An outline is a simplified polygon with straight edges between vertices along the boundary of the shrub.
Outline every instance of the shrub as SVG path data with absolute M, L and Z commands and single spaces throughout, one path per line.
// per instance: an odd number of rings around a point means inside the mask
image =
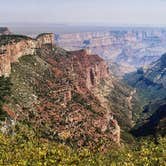
M 3 107 L 2 109 L 4 103 L 7 102 L 7 97 L 10 96 L 11 92 L 11 88 L 12 84 L 11 83 L 10 78 L 8 78 L 3 76 L 1 77 L 0 78 L 0 120 L 3 120 L 7 115 L 5 111 L 3 111 Z
M 129 146 L 125 145 L 121 147 L 112 147 L 112 149 L 108 150 L 104 153 L 100 151 L 98 147 L 95 151 L 91 151 L 83 147 L 80 149 L 73 149 L 68 146 L 58 143 L 43 139 L 38 138 L 33 130 L 27 126 L 22 125 L 18 123 L 17 129 L 17 134 L 13 136 L 8 136 L 0 134 L 0 165 L 9 165 L 7 166 L 18 165 L 24 166 L 33 165 L 39 165 L 43 166 L 56 165 L 85 165 L 89 166 L 94 165 L 105 166 L 103 165 L 118 166 L 122 166 L 120 165 L 129 166 L 141 165 L 150 166 L 160 166 L 165 164 L 165 160 L 166 138 L 160 138 L 160 144 L 156 145 L 152 139 L 145 138 L 140 140 L 135 144 Z

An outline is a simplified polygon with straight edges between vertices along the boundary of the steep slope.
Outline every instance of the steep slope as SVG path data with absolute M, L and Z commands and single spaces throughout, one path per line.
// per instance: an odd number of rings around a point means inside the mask
M 166 136 L 166 97 L 165 99 L 158 101 L 153 102 L 149 104 L 145 107 L 143 114 L 142 112 L 142 117 L 139 121 L 135 127 L 132 131 L 132 133 L 136 136 L 140 136 L 155 135 L 160 134 L 164 136 L 165 134 Z
M 138 93 L 139 93 L 143 101 L 146 103 L 151 100 L 162 99 L 166 97 L 166 54 L 163 54 L 160 59 L 156 61 L 149 65 L 149 67 L 145 69 L 138 69 L 137 72 L 131 73 L 126 75 L 124 79 L 128 84 L 138 89 Z
M 151 134 L 155 135 L 157 133 L 165 134 L 164 129 L 165 131 L 166 125 L 165 127 L 166 121 L 166 54 L 163 54 L 160 59 L 151 64 L 147 69 L 138 69 L 136 73 L 133 73 L 129 74 L 125 77 L 125 81 L 132 86 L 136 88 L 141 100 L 141 103 L 143 108 L 143 112 L 140 116 L 140 118 L 133 130 L 133 134 L 137 136 L 145 136 Z
M 11 71 L 11 63 L 19 61 L 18 60 L 18 58 L 24 55 L 33 54 L 35 54 L 36 50 L 36 49 L 41 48 L 42 44 L 46 44 L 49 43 L 53 44 L 54 42 L 54 35 L 51 33 L 47 33 L 39 35 L 36 39 L 34 39 L 26 36 L 18 35 L 1 35 L 0 38 L 0 76 L 4 75 L 5 76 L 9 76 Z
M 129 129 L 133 124 L 133 108 L 134 92 L 126 86 L 122 84 L 111 75 L 107 66 L 103 59 L 96 55 L 89 54 L 88 50 L 82 50 L 69 52 L 53 45 L 52 34 L 42 34 L 36 39 L 27 38 L 27 37 L 14 36 L 14 42 L 10 42 L 12 37 L 6 36 L 6 38 L 10 44 L 3 44 L 3 48 L 7 46 L 9 51 L 12 47 L 13 52 L 7 51 L 0 57 L 6 58 L 8 55 L 11 69 L 7 71 L 7 75 L 10 75 L 12 84 L 11 95 L 8 99 L 7 103 L 3 105 L 3 108 L 11 118 L 28 124 L 34 128 L 40 135 L 42 137 L 48 138 L 72 145 L 83 146 L 88 146 L 92 147 L 98 144 L 102 141 L 109 142 L 103 146 L 108 146 L 113 142 L 119 144 L 120 142 L 120 126 L 124 129 Z M 10 61 L 12 56 L 17 60 Z M 1 71 L 4 71 L 3 66 Z
M 120 78 L 118 79 L 123 79 L 123 76 L 128 73 L 135 71 L 135 68 L 130 65 L 121 65 L 123 64 L 120 65 L 117 63 L 111 61 L 107 61 L 107 63 L 109 66 L 111 72 L 114 76 Z
M 158 84 L 162 85 L 165 89 L 166 87 L 166 54 L 163 54 L 160 59 L 150 65 L 150 66 L 146 72 L 145 75 L 146 78 L 155 83 Z

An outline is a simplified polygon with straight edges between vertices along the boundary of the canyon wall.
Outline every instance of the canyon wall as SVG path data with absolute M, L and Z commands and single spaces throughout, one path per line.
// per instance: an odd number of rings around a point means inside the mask
M 96 55 L 92 55 L 88 50 L 82 50 L 70 52 L 55 46 L 50 47 L 50 45 L 46 44 L 39 49 L 36 49 L 36 56 L 30 55 L 19 59 L 19 63 L 12 65 L 12 71 L 10 75 L 13 86 L 14 84 L 9 104 L 4 106 L 4 110 L 7 112 L 10 110 L 18 115 L 17 120 L 25 120 L 32 124 L 32 126 L 36 126 L 41 133 L 49 138 L 57 138 L 63 142 L 70 141 L 79 146 L 88 146 L 92 147 L 102 139 L 111 143 L 113 142 L 119 144 L 120 142 L 120 128 L 116 118 L 112 116 L 112 109 L 97 96 L 93 91 L 93 89 L 97 89 L 100 91 L 99 85 L 104 81 L 108 80 L 110 84 L 111 77 L 106 64 L 103 59 Z M 112 89 L 108 88 L 109 93 L 110 93 Z M 19 102 L 15 103 L 15 98 Z M 103 145 L 108 147 L 108 144 Z
M 39 35 L 36 37 L 36 39 L 39 47 L 40 47 L 44 44 L 51 44 L 49 43 L 54 44 L 54 34 L 52 33 L 44 33 Z
M 75 72 L 79 75 L 78 71 L 79 72 L 85 75 L 83 75 L 78 78 L 80 84 L 82 84 L 82 83 L 90 90 L 94 87 L 98 85 L 101 81 L 102 79 L 106 79 L 110 77 L 109 70 L 109 69 L 105 61 L 97 55 L 94 55 L 89 52 L 89 49 L 85 49 L 78 51 L 73 51 L 69 53 L 73 56 L 74 65 L 75 64 L 74 68 Z
M 92 53 L 100 55 L 103 58 L 109 63 L 117 63 L 124 67 L 128 71 L 132 71 L 136 68 L 142 66 L 147 66 L 152 62 L 158 59 L 162 54 L 166 52 L 166 31 L 162 29 L 148 29 L 144 28 L 140 29 L 129 29 L 118 29 L 102 32 L 85 32 L 66 34 L 62 34 L 56 35 L 55 39 L 57 44 L 58 45 L 68 50 L 77 50 L 88 47 L 92 52 Z
M 31 55 L 35 54 L 36 50 L 36 49 L 40 48 L 43 44 L 54 44 L 54 36 L 51 32 L 50 34 L 46 33 L 48 34 L 43 34 L 39 35 L 36 39 L 29 38 L 29 37 L 13 35 L 6 35 L 0 36 L 0 76 L 4 75 L 5 76 L 9 76 L 11 71 L 11 63 L 16 62 L 17 62 L 20 57 L 24 55 Z

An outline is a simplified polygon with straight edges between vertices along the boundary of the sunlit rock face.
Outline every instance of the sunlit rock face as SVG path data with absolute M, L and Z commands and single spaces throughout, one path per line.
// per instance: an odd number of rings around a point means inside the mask
M 83 76 L 79 78 L 81 85 L 81 82 L 84 82 L 86 86 L 87 86 L 89 90 L 99 84 L 102 79 L 105 79 L 109 77 L 109 69 L 105 61 L 97 55 L 94 55 L 90 54 L 90 52 L 85 49 L 85 50 L 76 51 L 72 51 L 71 53 L 73 56 L 74 57 L 73 60 L 77 62 L 74 62 L 75 66 L 77 63 L 77 67 L 76 72 L 79 71 L 83 71 L 85 72 L 80 72 L 84 74 Z
M 45 44 L 49 44 L 53 45 L 54 43 L 54 35 L 50 33 L 51 34 L 42 34 L 37 37 L 37 39 L 33 39 L 29 37 L 16 35 L 4 35 L 0 36 L 0 76 L 2 75 L 9 76 L 11 69 L 11 63 L 19 61 L 17 60 L 24 55 L 31 55 L 35 54 L 36 50 L 37 49 L 41 47 L 41 46 Z
M 19 63 L 12 63 L 12 71 L 10 75 L 13 85 L 12 97 L 13 95 L 18 101 L 17 105 L 11 96 L 9 104 L 5 105 L 4 109 L 7 113 L 9 109 L 14 114 L 10 114 L 11 118 L 16 118 L 14 113 L 18 115 L 16 120 L 26 120 L 30 123 L 36 126 L 37 125 L 41 133 L 49 138 L 53 138 L 55 133 L 59 140 L 68 140 L 73 141 L 78 146 L 90 146 L 92 147 L 102 139 L 112 143 L 120 144 L 120 127 L 116 118 L 112 116 L 112 111 L 109 105 L 105 101 L 98 97 L 93 89 L 97 89 L 100 91 L 99 85 L 104 81 L 111 80 L 110 74 L 108 68 L 103 59 L 96 55 L 89 54 L 88 50 L 84 50 L 69 52 L 57 47 L 46 44 L 36 50 L 35 55 L 29 55 L 19 58 Z M 50 128 L 45 128 L 45 124 Z M 27 118 L 33 114 L 33 117 Z M 112 90 L 108 88 L 110 93 Z M 39 123 L 40 120 L 43 123 Z
M 166 54 L 163 54 L 160 59 L 151 64 L 145 71 L 145 77 L 151 81 L 157 84 L 161 84 L 165 89 L 166 87 Z
M 12 94 L 8 104 L 5 105 L 4 109 L 12 118 L 16 118 L 14 114 L 17 114 L 17 120 L 24 120 L 38 128 L 42 134 L 52 139 L 54 138 L 63 141 L 72 141 L 79 146 L 93 146 L 101 141 L 101 139 L 109 142 L 119 144 L 120 140 L 121 127 L 124 129 L 129 129 L 132 125 L 132 106 L 133 94 L 130 88 L 121 83 L 113 77 L 109 70 L 108 66 L 104 60 L 96 54 L 92 54 L 88 48 L 77 51 L 67 51 L 56 46 L 53 41 L 54 37 L 52 34 L 43 34 L 34 39 L 25 36 L 11 35 L 1 36 L 0 55 L 0 67 L 1 75 L 10 76 L 13 87 L 12 88 Z
M 97 54 L 110 63 L 116 63 L 124 68 L 126 65 L 126 72 L 123 71 L 123 73 L 134 71 L 136 68 L 144 66 L 144 67 L 157 60 L 162 54 L 166 52 L 166 31 L 162 29 L 132 29 L 110 30 L 111 31 L 101 32 L 85 32 L 66 34 L 62 34 L 56 35 L 55 39 L 58 46 L 60 46 L 68 50 L 76 50 L 88 47 L 92 53 Z
M 55 44 L 54 41 L 54 34 L 52 33 L 44 33 L 39 35 L 38 35 L 36 39 L 37 39 L 38 45 L 40 47 L 45 44 L 53 44 L 51 45 Z

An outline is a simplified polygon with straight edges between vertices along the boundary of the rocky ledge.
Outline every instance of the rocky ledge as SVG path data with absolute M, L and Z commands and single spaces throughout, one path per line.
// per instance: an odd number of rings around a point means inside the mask
M 49 44 L 53 45 L 54 43 L 54 34 L 50 33 L 46 33 L 40 35 L 35 39 L 26 36 L 16 35 L 4 35 L 0 36 L 0 76 L 4 75 L 5 76 L 9 76 L 11 72 L 11 63 L 19 61 L 17 59 L 24 55 L 30 55 L 35 54 L 36 50 L 36 49 L 41 48 L 42 45 L 45 44 Z

